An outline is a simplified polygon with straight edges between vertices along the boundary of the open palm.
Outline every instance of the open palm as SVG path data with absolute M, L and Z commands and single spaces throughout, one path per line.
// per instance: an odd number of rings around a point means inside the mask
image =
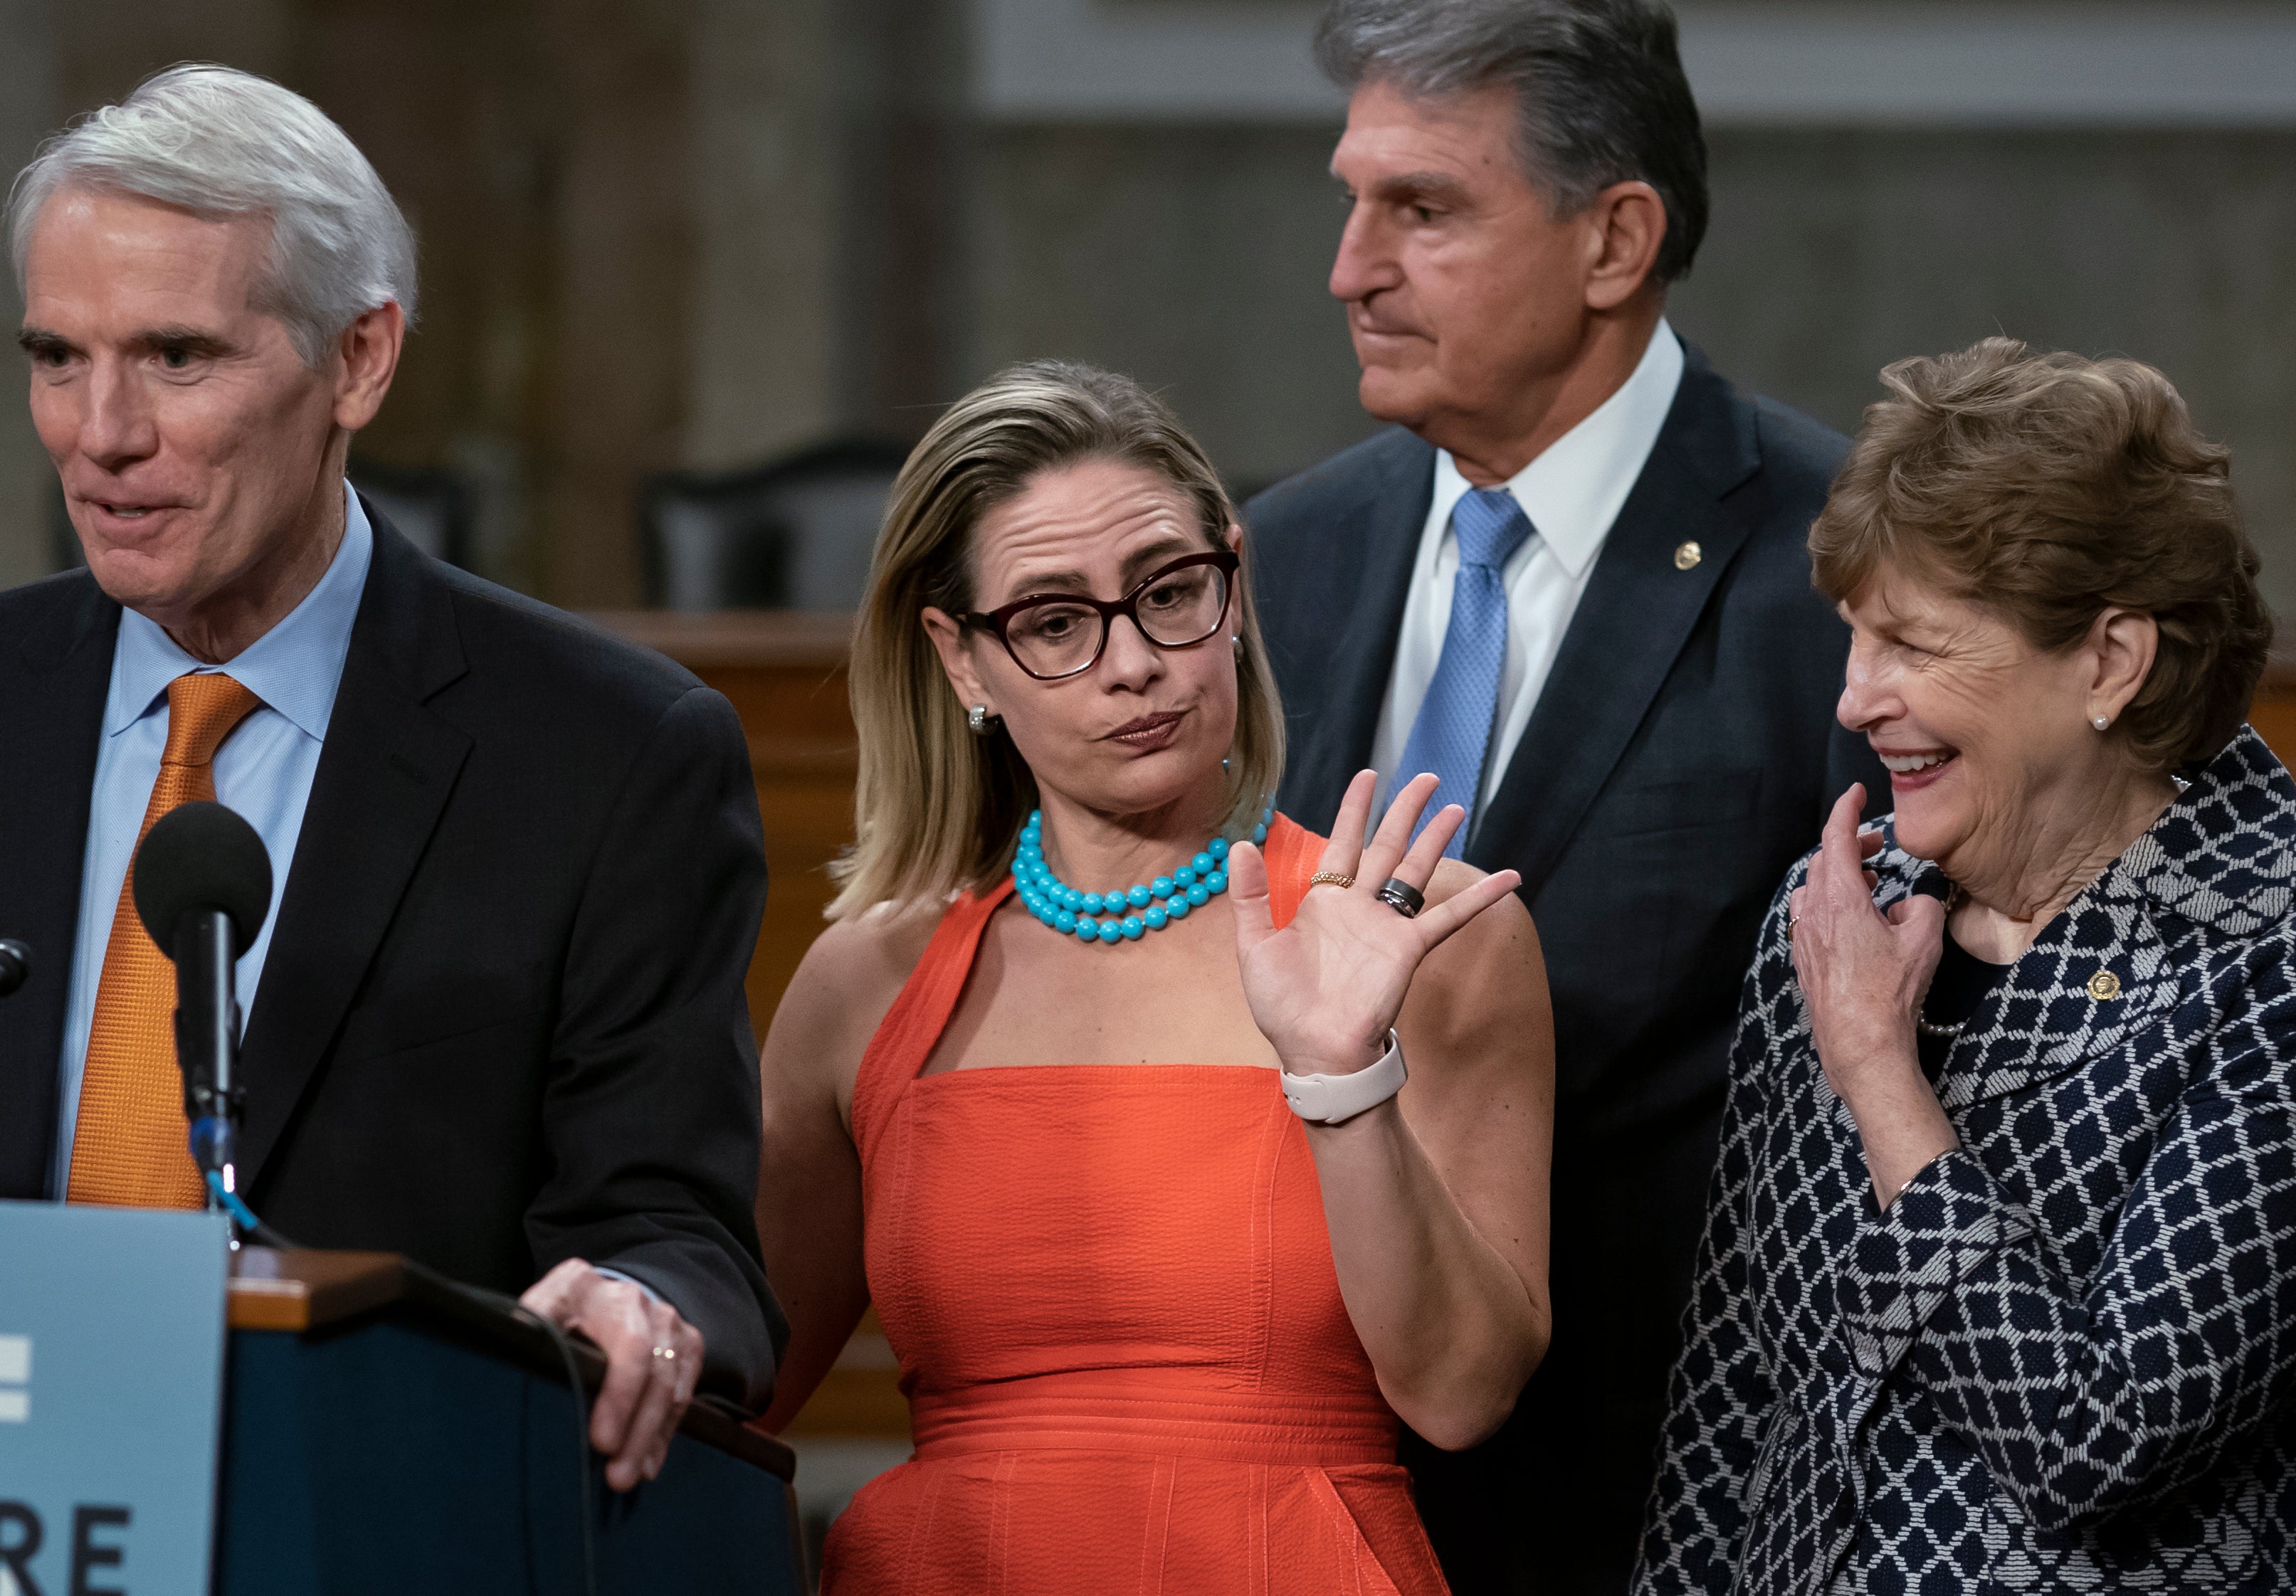
M 1321 885 L 1308 890 L 1287 927 L 1274 927 L 1265 862 L 1258 848 L 1242 843 L 1230 851 L 1228 869 L 1242 984 L 1254 1020 L 1289 1071 L 1349 1074 L 1378 1060 L 1420 962 L 1436 945 L 1513 889 L 1521 877 L 1511 870 L 1487 876 L 1413 919 L 1377 896 L 1390 878 L 1423 892 L 1450 839 L 1466 816 L 1458 805 L 1445 807 L 1414 843 L 1410 833 L 1438 783 L 1433 775 L 1416 776 L 1397 794 L 1371 843 L 1363 845 L 1376 777 L 1366 769 L 1351 782 L 1318 865 L 1319 873 L 1353 879 L 1351 886 Z

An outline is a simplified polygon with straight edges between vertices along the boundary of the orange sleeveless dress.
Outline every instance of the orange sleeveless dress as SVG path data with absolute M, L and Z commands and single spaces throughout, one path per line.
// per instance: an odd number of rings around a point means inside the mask
M 1229 1064 L 992 1067 L 919 1075 L 956 1005 L 988 917 L 1013 890 L 1009 883 L 955 904 L 869 1046 L 857 1074 L 851 1117 L 864 1171 L 866 1274 L 913 1411 L 914 1458 L 865 1486 L 833 1526 L 825 1548 L 824 1596 L 1440 1596 L 1446 1588 L 1395 1455 L 1398 1425 L 1344 1310 L 1308 1145 L 1272 1069 Z M 1288 922 L 1316 867 L 1323 840 L 1279 816 L 1266 845 L 1275 920 Z

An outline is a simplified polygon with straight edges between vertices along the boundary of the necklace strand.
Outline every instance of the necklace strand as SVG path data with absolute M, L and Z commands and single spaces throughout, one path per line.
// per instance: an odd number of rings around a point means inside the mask
M 1147 931 L 1161 929 L 1227 889 L 1228 840 L 1216 837 L 1185 863 L 1152 881 L 1106 893 L 1081 891 L 1060 880 L 1047 866 L 1043 854 L 1041 810 L 1032 811 L 1021 831 L 1011 872 L 1024 906 L 1045 926 L 1083 941 L 1109 945 L 1140 940 Z M 1250 839 L 1263 844 L 1274 814 L 1272 805 L 1265 807 Z
M 1931 1021 L 1926 1016 L 1926 993 L 1923 1004 L 1916 1014 L 1916 1028 L 1921 1035 L 1933 1038 L 1949 1040 L 1957 1037 L 1966 1027 L 1967 1019 L 1949 1023 Z M 1950 938 L 1950 916 L 1960 901 L 1962 890 L 1958 883 L 1951 883 L 1943 906 L 1947 922 L 1941 935 Z

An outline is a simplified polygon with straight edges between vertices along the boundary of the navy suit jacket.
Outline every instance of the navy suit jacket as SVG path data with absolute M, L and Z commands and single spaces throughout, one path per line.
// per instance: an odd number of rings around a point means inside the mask
M 668 660 L 429 559 L 369 508 L 375 550 L 260 986 L 243 1030 L 242 1185 L 261 1217 L 303 1245 L 400 1251 L 460 1280 L 512 1294 L 570 1256 L 617 1268 L 660 1291 L 705 1337 L 708 1384 L 735 1397 L 763 1398 L 784 1327 L 764 1278 L 752 1218 L 760 1131 L 755 1056 L 742 985 L 763 907 L 767 869 L 745 736 L 727 702 Z M 121 610 L 82 569 L 0 594 L 0 931 L 32 945 L 33 975 L 0 1009 L 0 1198 L 42 1197 L 58 1126 L 59 1065 L 94 766 Z
M 1623 1591 L 1631 1567 L 1717 1142 L 1735 1001 L 1770 895 L 1848 785 L 1865 780 L 1873 811 L 1887 806 L 1886 779 L 1864 743 L 1835 723 L 1849 632 L 1810 584 L 1805 538 L 1847 447 L 1841 436 L 1783 406 L 1738 392 L 1693 351 L 1655 447 L 1610 532 L 1530 720 L 1464 855 L 1482 869 L 1516 868 L 1541 937 L 1554 1008 L 1558 1075 L 1552 1260 L 1554 1342 L 1506 1431 L 1489 1445 L 1452 1459 L 1406 1443 L 1431 1531 L 1456 1590 Z M 1328 831 L 1349 776 L 1366 765 L 1393 662 L 1411 569 L 1432 497 L 1434 449 L 1407 431 L 1392 429 L 1260 495 L 1245 508 L 1253 591 L 1283 699 L 1292 748 L 1279 806 L 1306 826 Z

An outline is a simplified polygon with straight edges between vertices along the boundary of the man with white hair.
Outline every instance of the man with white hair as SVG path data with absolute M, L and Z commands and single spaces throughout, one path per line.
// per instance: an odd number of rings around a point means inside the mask
M 144 830 L 177 803 L 212 798 L 249 819 L 271 855 L 274 911 L 235 970 L 244 1028 L 242 1191 L 266 1223 L 306 1245 L 397 1250 L 585 1330 L 611 1360 L 591 1431 L 617 1489 L 652 1476 L 700 1380 L 754 1402 L 768 1388 L 783 1326 L 760 1267 L 751 1217 L 759 1132 L 754 1051 L 742 989 L 767 881 L 746 741 L 726 700 L 668 662 L 423 557 L 348 487 L 346 454 L 389 390 L 415 303 L 414 236 L 370 163 L 316 106 L 266 80 L 217 66 L 176 67 L 53 139 L 19 178 L 8 210 L 35 425 L 53 462 L 87 568 L 0 595 L 0 924 L 34 945 L 34 973 L 0 1012 L 0 1196 L 145 1206 L 199 1206 L 169 1027 L 174 986 L 130 900 L 130 861 Z
M 1884 804 L 1888 780 L 1863 741 L 1834 722 L 1849 634 L 1811 588 L 1805 540 L 1847 442 L 1811 419 L 1738 390 L 1669 325 L 1668 286 L 1690 270 L 1708 220 L 1705 146 L 1669 11 L 1656 0 L 1330 0 L 1316 37 L 1318 61 L 1350 97 L 1331 169 L 1349 201 L 1328 286 L 1346 306 L 1365 410 L 1391 426 L 1247 504 L 1262 623 L 1294 737 L 1279 804 L 1305 825 L 1325 826 L 1351 774 L 1368 765 L 1391 783 L 1428 770 L 1470 815 L 1452 846 L 1483 870 L 1515 869 L 1540 934 L 1555 1023 L 1549 1353 L 1498 1439 L 1456 1458 L 1406 1442 L 1422 1510 L 1454 1592 L 1623 1592 L 1631 1571 L 1713 1166 L 1739 989 L 1770 894 L 1853 780 Z

